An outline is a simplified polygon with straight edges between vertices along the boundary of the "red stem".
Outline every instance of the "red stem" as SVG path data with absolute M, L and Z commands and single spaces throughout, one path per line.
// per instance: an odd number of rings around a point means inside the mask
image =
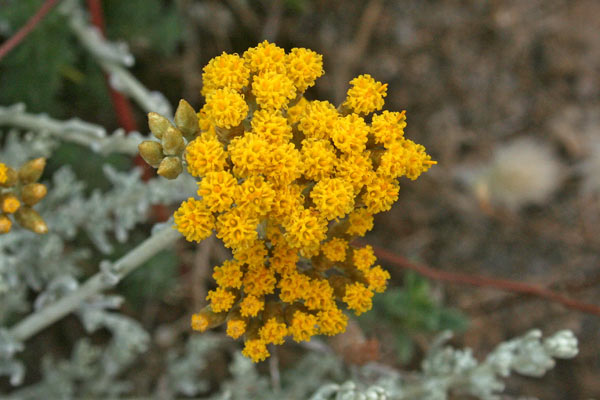
M 107 76 L 105 75 L 111 98 L 120 126 L 124 128 L 128 132 L 137 130 L 137 124 L 135 120 L 129 100 L 111 86 Z M 87 0 L 88 8 L 90 12 L 91 20 L 92 24 L 99 29 L 103 36 L 105 35 L 105 25 L 101 2 L 101 0 Z
M 500 290 L 538 297 L 558 303 L 568 308 L 591 314 L 600 315 L 600 307 L 595 305 L 578 301 L 543 287 L 504 279 L 500 279 L 468 274 L 444 271 L 429 267 L 425 265 L 412 263 L 403 257 L 397 255 L 385 249 L 373 246 L 376 255 L 381 259 L 401 268 L 412 270 L 428 278 L 453 283 L 492 288 Z
M 58 0 L 46 0 L 38 10 L 26 23 L 21 29 L 0 46 L 0 60 L 22 41 L 42 20 L 55 5 L 57 4 Z

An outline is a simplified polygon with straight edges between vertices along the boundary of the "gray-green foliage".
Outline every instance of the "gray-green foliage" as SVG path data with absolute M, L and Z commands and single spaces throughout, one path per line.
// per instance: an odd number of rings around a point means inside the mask
M 416 333 L 434 333 L 447 330 L 459 332 L 467 328 L 467 318 L 457 310 L 440 305 L 434 298 L 429 282 L 424 278 L 412 272 L 404 274 L 404 282 L 402 287 L 390 288 L 380 295 L 374 296 L 374 306 L 371 312 L 365 314 L 360 319 L 366 329 L 371 329 L 375 327 L 386 326 L 394 332 L 398 356 L 402 362 L 407 363 L 412 357 L 414 353 L 414 343 L 412 339 Z
M 12 50 L 0 63 L 0 104 L 23 102 L 34 112 L 49 112 L 55 115 L 63 114 L 73 106 L 63 101 L 61 94 L 68 91 L 70 99 L 76 95 L 81 103 L 98 110 L 98 107 L 109 108 L 110 104 L 102 71 L 79 46 L 68 23 L 68 17 L 54 8 L 19 46 Z M 180 18 L 174 4 L 155 0 L 117 1 L 104 1 L 106 24 L 108 28 L 108 36 L 113 39 L 126 40 L 133 44 L 138 43 L 161 56 L 165 56 L 172 53 L 181 35 Z M 0 6 L 0 35 L 8 37 L 18 30 L 41 6 L 43 0 L 3 0 Z M 83 4 L 84 0 L 77 0 Z

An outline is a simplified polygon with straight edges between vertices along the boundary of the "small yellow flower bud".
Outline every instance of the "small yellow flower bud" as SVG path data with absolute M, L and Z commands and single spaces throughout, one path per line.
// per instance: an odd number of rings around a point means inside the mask
M 4 172 L 4 178 L 0 183 L 0 187 L 12 187 L 17 183 L 18 179 L 18 174 L 13 168 L 6 166 L 5 165 Z
M 187 140 L 190 141 L 194 139 L 199 131 L 198 118 L 192 106 L 186 101 L 182 99 L 179 103 L 178 107 L 176 111 L 174 119 L 176 126 L 180 129 Z
M 181 173 L 183 169 L 183 167 L 180 157 L 165 157 L 161 162 L 158 168 L 157 173 L 161 176 L 167 179 L 174 179 L 178 177 Z
M 182 132 L 176 128 L 170 127 L 163 133 L 162 140 L 161 138 L 164 155 L 180 156 L 185 148 L 185 143 L 183 139 Z
M 141 142 L 138 146 L 138 150 L 142 158 L 150 165 L 155 168 L 159 166 L 164 157 L 162 145 L 158 142 L 149 140 Z
M 38 183 L 31 183 L 26 185 L 22 189 L 21 198 L 26 205 L 31 206 L 36 204 L 47 195 L 47 189 L 45 185 Z
M 19 179 L 21 183 L 26 184 L 35 182 L 39 180 L 44 170 L 46 163 L 45 158 L 38 158 L 29 161 L 20 168 L 18 173 Z
M 0 234 L 4 234 L 10 232 L 12 225 L 12 223 L 10 219 L 6 215 L 2 214 L 0 214 Z
M 168 119 L 159 114 L 151 111 L 148 115 L 148 120 L 149 128 L 156 138 L 161 139 L 164 133 L 168 128 L 172 126 Z
M 13 193 L 8 193 L 0 196 L 0 210 L 5 213 L 10 214 L 14 213 L 20 208 L 21 204 L 17 197 Z
M 29 207 L 21 207 L 15 214 L 16 221 L 24 228 L 28 229 L 36 233 L 40 234 L 44 234 L 48 232 L 48 228 L 45 222 L 41 216 L 33 209 Z
M 207 306 L 201 310 L 197 313 L 192 315 L 191 324 L 192 329 L 196 331 L 203 332 L 208 329 L 213 328 L 222 324 L 226 321 L 227 313 L 224 312 L 220 313 L 216 313 L 212 311 L 210 306 Z

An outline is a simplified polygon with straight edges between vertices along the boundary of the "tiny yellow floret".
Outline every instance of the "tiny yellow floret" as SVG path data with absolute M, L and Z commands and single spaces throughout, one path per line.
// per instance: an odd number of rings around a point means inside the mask
M 243 319 L 230 319 L 227 323 L 226 334 L 233 339 L 237 339 L 241 337 L 245 333 L 247 328 L 247 322 Z
M 387 84 L 376 81 L 368 74 L 363 74 L 350 81 L 352 87 L 348 90 L 346 100 L 343 105 L 357 114 L 368 114 L 374 111 L 379 110 L 383 107 L 385 98 L 387 94 Z
M 215 225 L 214 217 L 204 202 L 189 197 L 188 200 L 183 202 L 174 214 L 174 220 L 177 230 L 185 236 L 186 240 L 199 242 L 207 238 L 211 235 Z
M 204 109 L 207 115 L 217 127 L 229 129 L 238 126 L 247 116 L 249 109 L 248 105 L 244 99 L 244 95 L 230 88 L 223 88 L 212 91 L 208 97 L 205 104 Z
M 213 90 L 221 88 L 229 88 L 239 92 L 249 83 L 250 71 L 241 57 L 236 54 L 230 54 L 224 53 L 221 55 L 213 58 L 209 62 L 203 69 L 202 80 L 203 84 L 202 95 L 207 96 Z
M 218 313 L 230 310 L 233 305 L 235 301 L 235 294 L 230 291 L 226 289 L 221 287 L 217 287 L 216 289 L 209 291 L 206 300 L 210 301 L 211 308 L 213 311 Z
M 283 344 L 285 337 L 288 333 L 288 330 L 286 324 L 277 320 L 276 318 L 269 318 L 259 330 L 259 336 L 265 343 L 270 344 Z
M 349 309 L 354 310 L 355 314 L 359 315 L 371 309 L 372 307 L 372 302 L 373 292 L 368 288 L 362 284 L 358 282 L 352 284 L 346 285 L 345 290 L 345 294 L 342 299 L 347 305 Z
M 211 172 L 216 172 L 223 171 L 227 163 L 227 153 L 216 137 L 198 137 L 188 144 L 185 151 L 185 156 L 187 163 L 187 169 L 190 174 L 195 177 L 202 177 Z
M 281 74 L 274 71 L 268 71 L 255 76 L 252 85 L 252 92 L 256 98 L 256 102 L 262 109 L 273 110 L 279 110 L 287 107 L 288 102 L 296 97 L 296 90 L 293 81 L 284 74 Z
M 346 251 L 348 248 L 348 241 L 341 238 L 334 238 L 322 245 L 321 250 L 327 259 L 331 261 L 344 261 L 346 257 Z
M 262 339 L 250 339 L 245 342 L 244 350 L 242 350 L 242 354 L 250 359 L 254 362 L 258 362 L 263 361 L 270 356 L 270 354 L 267 349 L 266 344 Z
M 317 323 L 318 325 L 318 320 L 315 315 L 300 311 L 296 311 L 293 315 L 292 319 L 291 324 L 288 329 L 294 341 L 299 342 L 306 341 L 310 341 L 311 337 L 317 334 L 318 330 Z
M 6 183 L 6 182 L 8 178 L 7 174 L 8 168 L 6 165 L 6 164 L 0 162 L 0 185 Z

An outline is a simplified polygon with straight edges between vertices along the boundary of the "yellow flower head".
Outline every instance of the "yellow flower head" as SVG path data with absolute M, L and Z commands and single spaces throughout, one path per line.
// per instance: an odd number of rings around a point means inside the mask
M 281 224 L 286 224 L 297 209 L 303 206 L 305 200 L 302 192 L 304 188 L 300 185 L 296 184 L 277 186 L 275 193 L 274 201 L 271 210 L 271 215 L 273 220 Z M 272 238 L 270 242 L 273 242 Z
M 326 237 L 327 223 L 326 219 L 313 210 L 309 209 L 300 209 L 295 212 L 293 217 L 288 221 L 284 227 L 286 231 L 285 236 L 290 246 L 310 252 L 314 251 Z
M 253 48 L 248 49 L 243 55 L 245 61 L 252 73 L 258 73 L 266 71 L 273 71 L 279 73 L 285 73 L 286 67 L 286 57 L 285 50 L 265 40 Z
M 279 281 L 278 286 L 280 290 L 280 299 L 285 303 L 292 303 L 300 299 L 305 297 L 309 290 L 311 290 L 310 282 L 310 278 L 304 274 L 294 271 L 290 273 L 283 275 Z
M 352 284 L 346 285 L 345 290 L 345 294 L 342 300 L 347 304 L 349 309 L 354 310 L 355 314 L 359 315 L 371 309 L 372 307 L 372 302 L 373 292 L 369 288 L 358 282 Z
M 309 103 L 309 101 L 305 98 L 301 96 L 300 100 L 288 108 L 287 113 L 287 119 L 289 124 L 292 125 L 297 124 L 300 120 L 300 119 L 304 114 Z
M 376 110 L 380 110 L 384 104 L 384 99 L 387 94 L 387 84 L 376 81 L 368 74 L 363 74 L 350 81 L 352 87 L 348 90 L 346 100 L 343 105 L 357 114 L 368 114 Z
M 287 72 L 289 77 L 293 80 L 294 84 L 299 92 L 303 92 L 309 87 L 313 86 L 316 79 L 324 74 L 322 57 L 323 56 L 311 50 L 303 48 L 293 48 L 287 56 Z
M 212 59 L 209 62 L 203 69 L 202 80 L 203 84 L 202 93 L 205 97 L 213 90 L 221 88 L 229 88 L 237 91 L 241 91 L 243 87 L 247 86 L 249 82 L 250 70 L 246 65 L 243 59 L 236 54 L 228 54 L 225 53 Z
M 259 312 L 261 312 L 264 308 L 264 300 L 253 295 L 249 295 L 243 298 L 240 304 L 240 312 L 242 316 L 247 317 L 253 317 L 257 316 Z
M 274 271 L 280 275 L 287 275 L 291 274 L 297 270 L 296 266 L 299 259 L 298 253 L 296 249 L 291 248 L 284 243 L 280 243 L 282 244 L 277 245 L 272 248 L 272 255 L 270 258 L 270 268 Z
M 292 127 L 288 124 L 287 119 L 278 112 L 275 112 L 271 110 L 258 110 L 254 112 L 251 123 L 252 131 L 254 133 L 259 137 L 265 140 L 271 144 L 283 144 L 288 142 L 292 137 Z
M 208 138 L 198 137 L 188 144 L 185 151 L 185 155 L 188 172 L 195 177 L 202 177 L 211 172 L 223 171 L 227 163 L 227 154 L 223 146 L 216 138 Z
M 227 323 L 226 334 L 230 337 L 234 339 L 238 339 L 246 332 L 247 326 L 247 322 L 243 319 L 230 319 Z
M 244 99 L 244 95 L 230 88 L 222 88 L 211 91 L 207 99 L 204 108 L 207 115 L 217 127 L 230 129 L 239 125 L 247 116 L 249 109 L 248 105 Z
M 301 155 L 304 166 L 304 176 L 310 180 L 319 181 L 322 179 L 331 177 L 334 171 L 334 169 L 337 159 L 334 148 L 329 140 L 311 138 L 303 140 L 302 144 Z
M 353 262 L 355 267 L 360 271 L 366 273 L 376 260 L 376 257 L 373 250 L 372 246 L 366 245 L 365 247 L 353 250 L 352 255 L 353 253 Z
M 301 154 L 292 143 L 285 143 L 272 148 L 269 157 L 269 167 L 266 173 L 268 179 L 275 184 L 282 186 L 290 184 L 301 176 L 302 172 Z
M 311 101 L 306 107 L 304 115 L 300 118 L 298 127 L 300 131 L 302 131 L 307 138 L 328 139 L 330 138 L 330 133 L 333 129 L 337 121 L 340 116 L 335 107 L 330 103 L 326 101 Z
M 203 313 L 196 313 L 198 314 L 193 314 L 191 320 L 191 325 L 192 329 L 196 331 L 203 332 L 207 330 L 210 324 L 210 321 L 207 315 Z
M 288 328 L 289 332 L 292 336 L 293 340 L 297 342 L 308 341 L 310 340 L 312 336 L 316 335 L 318 331 L 318 320 L 315 315 L 304 312 L 297 310 L 294 314 L 290 325 Z
M 266 344 L 262 339 L 250 339 L 245 342 L 244 350 L 242 350 L 242 354 L 250 359 L 254 362 L 258 362 L 263 361 L 270 356 L 270 354 L 267 349 Z
M 373 172 L 371 160 L 367 152 L 360 154 L 343 154 L 338 160 L 335 167 L 336 171 L 336 177 L 341 178 L 352 184 L 355 193 L 357 194 L 370 179 L 370 173 Z
M 284 343 L 285 336 L 288 334 L 288 330 L 286 324 L 282 322 L 280 322 L 275 318 L 269 318 L 265 323 L 259 330 L 259 336 L 265 343 L 282 344 Z
M 373 229 L 374 214 L 389 210 L 399 195 L 399 179 L 415 179 L 435 164 L 422 146 L 404 137 L 405 112 L 382 111 L 368 118 L 370 113 L 383 107 L 388 86 L 365 74 L 353 79 L 344 103 L 338 106 L 327 101 L 307 100 L 303 94 L 324 73 L 322 56 L 308 49 L 296 48 L 287 54 L 282 48 L 265 41 L 239 55 L 223 53 L 209 62 L 202 74 L 205 104 L 196 115 L 200 134 L 194 129 L 195 119 L 187 103 L 178 111 L 177 126 L 188 133 L 166 159 L 161 145 L 146 143 L 144 150 L 152 164 L 160 165 L 165 158 L 174 172 L 181 170 L 180 148 L 185 146 L 184 155 L 188 172 L 198 179 L 198 200 L 191 198 L 182 203 L 174 215 L 176 227 L 190 241 L 202 240 L 216 230 L 216 235 L 233 253 L 233 258 L 214 268 L 213 275 L 218 287 L 208 293 L 209 306 L 191 318 L 194 329 L 202 331 L 227 322 L 227 335 L 234 338 L 245 337 L 244 355 L 257 362 L 268 358 L 267 344 L 283 344 L 288 334 L 296 341 L 310 340 L 314 334 L 335 335 L 344 331 L 348 321 L 341 305 L 359 314 L 371 308 L 373 293 L 385 291 L 390 274 L 375 263 L 376 259 L 370 246 L 349 250 L 349 242 Z M 151 114 L 153 131 L 159 139 L 161 127 L 171 125 L 166 118 Z M 10 230 L 8 214 L 0 214 L 0 232 Z M 177 176 L 164 166 L 160 174 L 173 179 Z
M 370 182 L 366 185 L 366 189 L 362 197 L 363 202 L 367 206 L 367 210 L 373 214 L 389 210 L 394 202 L 398 199 L 399 185 L 397 181 L 391 178 L 372 173 L 370 178 Z
M 263 266 L 250 266 L 244 276 L 243 282 L 244 286 L 244 290 L 247 294 L 259 297 L 268 294 L 272 294 L 274 291 L 276 283 L 276 279 L 273 271 Z
M 6 165 L 6 164 L 0 162 L 0 184 L 4 184 L 6 182 L 8 178 L 7 173 L 8 169 Z
M 363 236 L 369 231 L 373 228 L 374 222 L 373 215 L 363 208 L 356 210 L 349 214 L 348 219 L 349 225 L 347 229 L 346 228 L 346 233 L 350 235 Z
M 5 234 L 9 232 L 10 232 L 12 226 L 12 222 L 8 217 L 7 215 L 0 214 L 0 234 Z
M 319 311 L 317 314 L 318 323 L 319 327 L 319 333 L 330 336 L 336 335 L 345 331 L 348 321 L 348 317 L 338 308 L 334 306 L 334 307 Z
M 215 226 L 215 220 L 213 215 L 205 203 L 192 198 L 187 199 L 189 200 L 183 202 L 174 214 L 174 220 L 177 230 L 185 236 L 186 240 L 199 242 L 210 236 Z
M 331 132 L 331 137 L 336 147 L 344 153 L 351 153 L 355 154 L 360 153 L 366 148 L 367 138 L 369 132 L 369 128 L 363 118 L 355 114 L 351 114 L 344 117 L 338 118 Z
M 199 183 L 198 195 L 202 197 L 203 201 L 207 205 L 211 212 L 223 212 L 229 209 L 234 201 L 234 197 L 237 186 L 237 181 L 229 171 L 219 171 L 217 172 L 208 172 L 205 176 Z
M 233 252 L 234 258 L 243 264 L 246 264 L 250 266 L 263 266 L 268 253 L 263 241 L 257 241 L 249 247 L 243 249 L 239 249 Z
M 406 151 L 406 157 L 404 161 L 405 174 L 410 180 L 415 180 L 419 177 L 421 173 L 425 172 L 433 165 L 437 163 L 431 160 L 431 156 L 425 153 L 425 147 L 410 140 L 406 139 L 402 143 Z
M 348 248 L 348 241 L 341 238 L 334 238 L 322 245 L 321 250 L 327 259 L 334 262 L 339 261 L 344 261 L 346 257 L 346 252 Z
M 258 236 L 256 230 L 259 220 L 253 217 L 249 217 L 246 212 L 239 208 L 234 208 L 218 216 L 216 224 L 217 237 L 223 240 L 224 246 L 234 249 L 243 249 L 251 246 L 256 240 Z
M 249 215 L 260 216 L 269 212 L 275 197 L 275 192 L 270 183 L 266 181 L 262 176 L 253 176 L 248 178 L 239 186 L 235 197 L 238 208 Z
M 261 108 L 269 110 L 279 110 L 287 107 L 288 102 L 296 97 L 296 90 L 294 86 L 293 81 L 284 74 L 278 73 L 274 71 L 267 71 L 255 76 L 252 85 L 252 92 L 256 98 L 256 102 Z
M 376 142 L 380 143 L 387 148 L 390 144 L 399 140 L 404 136 L 404 129 L 406 126 L 406 120 L 405 111 L 399 112 L 391 112 L 386 110 L 379 114 L 373 114 L 370 131 Z
M 1 211 L 7 214 L 11 214 L 16 212 L 20 208 L 21 204 L 19 200 L 16 195 L 10 194 L 0 195 L 0 211 Z
M 242 265 L 240 262 L 233 260 L 226 260 L 222 266 L 214 268 L 213 278 L 220 287 L 227 288 L 234 288 L 238 289 L 241 287 L 243 274 L 242 269 Z
M 209 291 L 206 300 L 210 301 L 211 308 L 213 311 L 218 313 L 230 310 L 233 305 L 235 301 L 236 297 L 234 293 L 222 287 L 218 287 L 214 290 Z
M 311 198 L 314 202 L 317 208 L 327 220 L 344 217 L 347 213 L 351 212 L 354 206 L 354 193 L 352 185 L 340 178 L 324 178 L 315 185 L 310 193 Z
M 310 281 L 309 289 L 303 296 L 305 306 L 310 310 L 317 310 L 328 309 L 334 305 L 334 291 L 326 279 L 314 279 Z
M 235 137 L 228 146 L 228 150 L 231 156 L 231 160 L 233 164 L 233 171 L 236 176 L 240 178 L 245 178 L 254 175 L 262 174 L 266 171 L 270 164 L 270 155 L 269 151 L 270 147 L 267 140 L 255 134 L 247 134 L 242 137 Z
M 390 279 L 390 275 L 388 271 L 384 270 L 381 266 L 378 265 L 368 270 L 365 274 L 369 287 L 369 289 L 374 291 L 378 293 L 381 293 L 385 291 L 387 285 L 387 281 Z

